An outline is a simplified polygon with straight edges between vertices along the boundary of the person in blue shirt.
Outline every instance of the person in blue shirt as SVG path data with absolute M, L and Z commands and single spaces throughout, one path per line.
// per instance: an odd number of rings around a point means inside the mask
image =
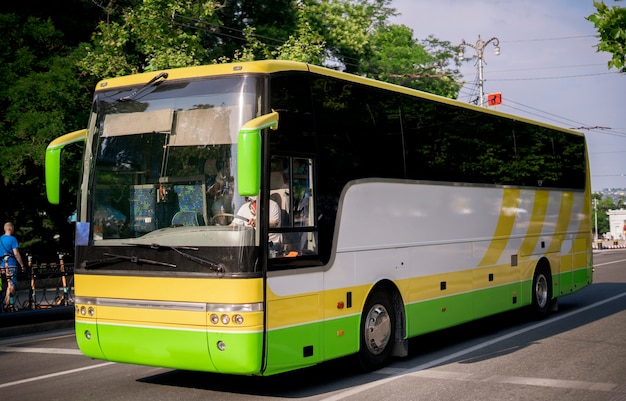
M 14 294 L 17 288 L 17 271 L 18 263 L 22 270 L 24 270 L 24 264 L 19 252 L 17 239 L 13 236 L 14 230 L 14 225 L 10 222 L 4 223 L 4 235 L 0 236 L 1 247 L 0 252 L 3 252 L 3 260 L 2 269 L 5 273 L 7 278 L 7 288 L 4 300 L 4 309 L 7 311 L 12 311 L 16 310 L 14 303 L 15 303 L 15 299 Z

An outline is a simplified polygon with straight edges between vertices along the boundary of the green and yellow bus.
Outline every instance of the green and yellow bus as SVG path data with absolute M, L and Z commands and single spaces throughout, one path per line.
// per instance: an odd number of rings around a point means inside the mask
M 47 194 L 51 203 L 59 203 L 60 154 L 65 145 L 85 141 L 83 166 L 77 209 L 75 266 L 76 336 L 81 351 L 90 358 L 179 369 L 248 375 L 273 375 L 353 354 L 365 369 L 380 369 L 393 357 L 407 355 L 409 338 L 517 308 L 528 307 L 541 317 L 555 308 L 557 299 L 592 283 L 590 182 L 585 140 L 582 134 L 405 88 L 303 63 L 276 60 L 181 68 L 102 80 L 96 87 L 88 128 L 59 138 L 49 145 L 46 155 Z

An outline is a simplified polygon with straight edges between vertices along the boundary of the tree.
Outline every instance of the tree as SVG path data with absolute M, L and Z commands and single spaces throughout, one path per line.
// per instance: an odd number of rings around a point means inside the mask
M 249 60 L 270 58 L 295 60 L 324 65 L 365 76 L 449 97 L 456 98 L 461 86 L 455 48 L 448 42 L 440 41 L 431 36 L 420 42 L 413 38 L 413 31 L 405 26 L 389 24 L 387 19 L 395 14 L 395 9 L 389 7 L 390 0 L 333 0 L 323 1 L 309 0 L 300 4 L 297 10 L 297 30 L 282 44 L 268 43 L 268 38 L 258 35 L 256 28 L 246 28 L 246 44 L 234 59 Z
M 449 67 L 450 62 L 459 63 L 454 56 L 456 52 L 449 42 L 442 42 L 432 36 L 425 40 L 419 42 L 413 38 L 413 30 L 403 25 L 382 25 L 371 36 L 369 53 L 372 54 L 361 62 L 358 73 L 371 76 L 377 79 L 455 99 L 462 86 L 460 74 L 457 68 L 458 64 L 453 68 Z
M 396 14 L 395 9 L 389 7 L 391 0 L 307 0 L 303 2 L 307 7 L 307 18 L 313 30 L 325 39 L 328 62 L 335 64 L 340 64 L 342 69 L 348 72 L 358 72 L 362 62 L 365 58 L 371 55 L 370 41 L 373 33 L 380 27 L 385 25 L 389 17 Z
M 597 213 L 597 231 L 599 236 L 605 233 L 610 232 L 610 228 L 608 212 L 611 210 L 619 209 L 619 202 L 622 200 L 618 200 L 618 204 L 617 206 L 614 200 L 611 196 L 603 196 L 602 193 L 593 193 L 592 197 L 594 204 L 595 213 Z
M 3 134 L 0 138 L 0 189 L 2 193 L 1 209 L 5 219 L 16 223 L 22 248 L 30 248 L 31 252 L 43 252 L 44 248 L 49 248 L 55 234 L 61 234 L 61 238 L 71 244 L 71 227 L 64 220 L 71 211 L 72 206 L 66 205 L 51 210 L 44 195 L 43 172 L 44 153 L 49 142 L 56 137 L 83 126 L 88 117 L 91 88 L 86 89 L 85 83 L 79 80 L 80 75 L 75 65 L 76 57 L 72 50 L 63 45 L 63 34 L 48 20 L 11 14 L 0 14 L 0 30 L 4 39 L 0 45 L 3 62 L 0 66 L 0 115 L 4 116 L 0 122 Z
M 626 9 L 618 6 L 609 7 L 603 2 L 594 1 L 597 12 L 587 17 L 587 19 L 594 24 L 598 32 L 600 41 L 597 46 L 597 50 L 612 53 L 612 57 L 608 64 L 608 68 L 616 68 L 622 73 L 626 73 Z
M 236 50 L 233 59 L 243 61 L 250 61 L 258 59 L 273 59 L 297 61 L 320 65 L 325 61 L 325 43 L 323 38 L 317 32 L 313 31 L 307 19 L 306 5 L 299 5 L 296 10 L 297 16 L 297 22 L 294 31 L 283 41 L 279 44 L 271 45 L 261 40 L 262 36 L 258 35 L 256 27 L 249 27 L 244 29 L 244 34 L 246 41 L 246 45 L 240 50 Z M 223 56 L 222 60 L 227 61 L 229 57 Z
M 87 54 L 79 63 L 80 67 L 94 76 L 101 78 L 169 68 L 197 65 L 208 61 L 208 53 L 203 43 L 203 35 L 219 22 L 215 13 L 221 6 L 219 2 L 214 0 L 195 1 L 191 0 L 144 0 L 128 6 L 116 8 L 113 1 L 103 8 L 107 19 L 99 23 L 91 44 L 82 45 Z
M 91 43 L 83 46 L 87 55 L 80 63 L 81 68 L 94 76 L 103 77 L 213 62 L 244 61 L 263 59 L 292 60 L 327 66 L 455 98 L 460 88 L 460 77 L 454 57 L 456 53 L 450 44 L 431 37 L 421 42 L 412 39 L 413 31 L 407 27 L 389 24 L 388 19 L 396 13 L 389 0 L 271 0 L 261 3 L 251 0 L 228 1 L 221 4 L 214 0 L 193 1 L 151 0 L 126 0 L 126 3 L 111 2 L 104 9 L 106 19 L 100 22 Z
M 223 24 L 214 26 L 210 32 L 206 33 L 204 42 L 205 46 L 209 51 L 211 60 L 229 60 L 235 55 L 247 54 L 242 59 L 248 58 L 252 55 L 259 58 L 267 58 L 266 52 L 273 50 L 285 43 L 293 33 L 298 31 L 299 5 L 295 0 L 265 0 L 261 3 L 257 0 L 238 0 L 225 2 L 224 6 L 217 11 L 218 18 Z M 252 44 L 246 49 L 242 48 L 247 44 Z

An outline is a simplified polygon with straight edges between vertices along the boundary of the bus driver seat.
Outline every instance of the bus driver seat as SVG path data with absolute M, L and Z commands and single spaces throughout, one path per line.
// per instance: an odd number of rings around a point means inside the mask
M 285 182 L 283 173 L 279 171 L 272 171 L 270 177 L 270 197 L 277 202 L 280 207 L 283 211 L 289 211 L 289 188 L 286 182 Z

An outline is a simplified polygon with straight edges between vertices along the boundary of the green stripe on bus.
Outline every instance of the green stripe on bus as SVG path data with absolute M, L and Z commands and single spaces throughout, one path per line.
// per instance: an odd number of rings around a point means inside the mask
M 210 332 L 203 330 L 185 330 L 151 327 L 100 324 L 96 325 L 76 322 L 76 336 L 79 347 L 86 356 L 118 362 L 209 372 L 247 374 L 259 374 L 261 367 L 263 336 L 261 332 L 245 333 Z M 86 339 L 85 331 L 91 332 L 91 339 Z M 223 346 L 223 350 L 218 349 L 219 344 Z M 130 337 L 136 340 L 129 341 Z

